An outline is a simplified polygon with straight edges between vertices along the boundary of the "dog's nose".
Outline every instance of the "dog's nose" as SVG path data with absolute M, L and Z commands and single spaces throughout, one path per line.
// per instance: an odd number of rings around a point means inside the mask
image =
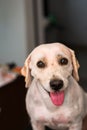
M 63 86 L 63 81 L 62 80 L 54 79 L 50 81 L 50 85 L 51 89 L 52 89 L 56 91 L 60 90 Z

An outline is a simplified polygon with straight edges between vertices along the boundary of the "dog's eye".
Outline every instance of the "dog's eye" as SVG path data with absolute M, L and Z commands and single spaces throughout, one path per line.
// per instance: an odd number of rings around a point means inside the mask
M 44 62 L 43 61 L 39 61 L 38 60 L 37 65 L 39 68 L 44 68 L 46 66 Z
M 61 58 L 59 62 L 60 65 L 67 65 L 68 63 L 68 59 L 66 58 Z

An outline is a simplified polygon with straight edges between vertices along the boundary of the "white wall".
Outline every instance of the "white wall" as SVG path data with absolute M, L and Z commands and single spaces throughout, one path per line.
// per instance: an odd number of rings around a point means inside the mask
M 34 46 L 34 43 L 31 43 L 32 39 L 31 41 L 31 38 L 29 42 L 27 46 L 27 39 L 26 32 L 27 34 L 26 27 L 27 27 L 26 24 L 26 16 L 25 5 L 25 1 L 23 0 L 0 0 L 0 63 L 7 62 L 7 63 L 10 62 L 14 62 L 18 65 L 23 65 L 23 64 L 28 52 L 30 53 L 30 52 Z M 30 21 L 32 25 L 32 18 Z M 31 13 L 31 9 L 30 12 L 28 13 Z M 30 36 L 29 36 L 30 38 L 32 37 Z M 29 45 L 29 49 L 28 47 Z

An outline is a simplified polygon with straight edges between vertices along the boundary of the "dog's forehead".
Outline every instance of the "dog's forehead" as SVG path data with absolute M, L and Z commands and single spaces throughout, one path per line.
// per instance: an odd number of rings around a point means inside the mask
M 31 54 L 33 58 L 34 57 L 38 57 L 36 58 L 45 57 L 50 57 L 48 56 L 53 57 L 59 55 L 67 55 L 65 56 L 70 57 L 70 52 L 69 48 L 62 44 L 58 43 L 53 43 L 51 44 L 43 44 L 37 47 L 33 50 Z

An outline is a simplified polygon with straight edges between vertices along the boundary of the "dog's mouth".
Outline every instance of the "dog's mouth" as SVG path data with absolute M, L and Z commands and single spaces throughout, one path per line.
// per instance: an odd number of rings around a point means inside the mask
M 64 100 L 64 90 L 60 91 L 52 92 L 47 91 L 44 87 L 44 90 L 48 93 L 53 104 L 57 106 L 61 106 L 63 104 Z
M 59 106 L 63 104 L 64 100 L 64 91 L 59 91 L 61 92 L 56 91 L 58 92 L 50 92 L 50 96 L 51 100 L 52 101 L 54 105 Z

